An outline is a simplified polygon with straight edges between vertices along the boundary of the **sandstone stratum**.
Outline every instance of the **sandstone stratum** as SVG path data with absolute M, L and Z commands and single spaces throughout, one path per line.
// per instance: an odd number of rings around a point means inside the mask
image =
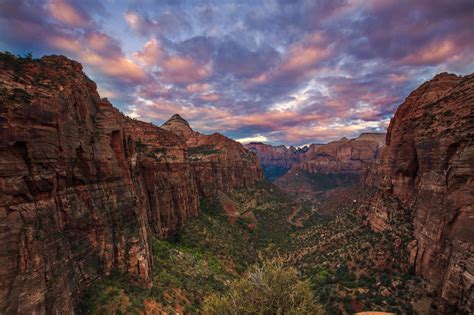
M 153 265 L 149 243 L 150 237 L 164 238 L 179 230 L 189 219 L 200 214 L 199 197 L 253 184 L 263 177 L 257 158 L 240 144 L 219 134 L 208 136 L 194 133 L 186 122 L 178 116 L 173 116 L 163 128 L 126 117 L 106 99 L 100 99 L 95 83 L 83 73 L 81 64 L 61 56 L 45 56 L 40 59 L 20 58 L 2 52 L 0 59 L 0 244 L 0 313 L 43 314 L 72 314 L 82 290 L 98 278 L 115 270 L 135 276 L 136 282 L 150 286 L 150 271 Z M 181 129 L 172 127 L 174 119 L 187 128 Z
M 397 223 L 406 219 L 403 214 L 408 214 L 408 220 L 413 223 L 413 241 L 408 245 L 409 261 L 415 272 L 428 280 L 430 284 L 438 290 L 438 305 L 440 312 L 449 313 L 452 307 L 471 313 L 474 308 L 474 130 L 474 75 L 460 76 L 443 72 L 423 84 L 409 95 L 396 112 L 388 128 L 386 142 L 379 158 L 369 167 L 364 179 L 364 184 L 376 190 L 361 208 L 374 231 L 383 231 L 397 228 Z

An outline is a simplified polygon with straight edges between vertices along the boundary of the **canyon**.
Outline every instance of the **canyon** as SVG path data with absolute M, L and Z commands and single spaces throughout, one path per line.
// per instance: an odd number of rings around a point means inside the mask
M 1 230 L 0 313 L 72 313 L 81 291 L 100 276 L 116 270 L 135 276 L 138 282 L 150 285 L 150 270 L 153 264 L 148 241 L 150 237 L 163 238 L 175 233 L 185 222 L 199 214 L 199 198 L 220 191 L 228 191 L 260 180 L 262 175 L 258 161 L 238 143 L 219 134 L 208 136 L 193 134 L 192 140 L 176 130 L 170 131 L 153 125 L 126 117 L 98 94 L 96 84 L 85 75 L 80 64 L 61 56 L 47 56 L 40 59 L 19 58 L 8 54 L 0 54 L 0 132 L 1 136 L 0 153 L 0 222 Z
M 96 84 L 84 74 L 81 64 L 62 56 L 46 56 L 39 59 L 21 58 L 3 52 L 0 56 L 0 218 L 0 313 L 54 314 L 135 312 L 144 314 L 177 313 L 197 313 L 206 293 L 222 290 L 259 257 L 280 255 L 308 276 L 329 313 L 350 313 L 371 307 L 399 312 L 413 312 L 411 304 L 428 304 L 424 309 L 445 314 L 471 312 L 474 306 L 474 181 L 474 75 L 460 76 L 443 72 L 413 91 L 399 107 L 391 121 L 386 134 L 365 133 L 354 139 L 345 138 L 325 144 L 313 144 L 300 148 L 254 143 L 243 145 L 218 133 L 207 135 L 194 131 L 184 118 L 177 113 L 160 126 L 127 117 L 98 93 Z
M 385 143 L 385 133 L 364 133 L 354 139 L 345 138 L 325 144 L 312 144 L 298 149 L 294 147 L 276 146 L 260 143 L 252 143 L 245 145 L 248 149 L 256 153 L 264 170 L 266 178 L 293 195 L 299 198 L 310 198 L 333 188 L 344 186 L 351 186 L 357 184 L 368 166 L 377 159 Z
M 382 231 L 397 228 L 397 223 L 404 212 L 409 212 L 413 225 L 413 241 L 408 245 L 409 260 L 416 273 L 422 276 L 440 291 L 439 307 L 441 311 L 448 312 L 453 305 L 468 312 L 472 311 L 474 306 L 474 180 L 474 142 L 474 75 L 458 76 L 452 74 L 442 73 L 423 84 L 409 95 L 396 112 L 388 128 L 386 145 L 379 157 L 368 170 L 363 181 L 365 185 L 377 189 L 362 207 L 373 230 Z

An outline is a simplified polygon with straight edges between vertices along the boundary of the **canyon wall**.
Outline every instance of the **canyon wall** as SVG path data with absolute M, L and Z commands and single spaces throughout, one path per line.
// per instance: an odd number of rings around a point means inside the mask
M 409 246 L 410 262 L 416 273 L 427 279 L 438 292 L 438 305 L 441 312 L 449 313 L 453 308 L 470 312 L 474 307 L 474 172 L 474 74 L 462 77 L 444 73 L 436 76 L 411 93 L 397 111 L 388 128 L 386 143 L 380 158 L 370 168 L 364 179 L 366 185 L 375 188 L 375 193 L 361 208 L 368 215 L 368 219 L 373 229 L 379 231 L 396 227 L 397 218 L 404 208 L 411 213 L 414 227 L 413 240 Z
M 302 148 L 289 147 L 288 149 L 285 145 L 275 146 L 258 142 L 253 142 L 244 145 L 248 150 L 255 153 L 258 157 L 264 171 L 265 176 L 268 180 L 272 181 L 284 174 L 295 165 L 306 158 L 306 153 L 310 151 L 314 152 L 315 148 L 320 145 L 313 144 L 309 147 L 306 146 Z
M 360 174 L 364 172 L 367 164 L 375 160 L 379 154 L 380 148 L 384 145 L 385 139 L 385 134 L 381 133 L 362 133 L 359 137 L 350 140 L 346 138 L 323 145 L 321 145 L 314 151 L 309 151 L 306 159 L 293 167 L 294 170 L 304 170 L 313 173 L 323 173 L 327 174 L 350 173 Z
M 83 289 L 100 276 L 118 270 L 134 276 L 142 285 L 150 285 L 149 272 L 153 263 L 148 244 L 149 237 L 166 237 L 178 229 L 190 218 L 199 214 L 199 196 L 254 183 L 262 177 L 260 168 L 253 154 L 241 149 L 237 143 L 220 135 L 209 136 L 226 143 L 226 152 L 209 174 L 198 170 L 196 164 L 209 162 L 199 155 L 193 154 L 185 141 L 173 132 L 126 117 L 97 93 L 95 83 L 84 74 L 80 64 L 61 56 L 49 56 L 36 60 L 0 53 L 0 246 L 0 313 L 44 314 L 49 313 L 74 313 L 74 306 Z M 208 180 L 214 174 L 220 174 L 220 180 Z M 235 165 L 232 158 L 241 158 Z
M 188 149 L 190 164 L 196 177 L 199 193 L 204 196 L 209 196 L 218 190 L 226 192 L 238 187 L 250 186 L 263 179 L 263 173 L 256 155 L 248 150 L 241 144 L 222 135 L 217 133 L 206 135 L 193 131 L 187 122 L 180 115 L 175 115 L 165 122 L 161 127 L 178 135 L 185 141 Z
M 345 138 L 315 147 L 309 147 L 300 159 L 300 162 L 295 164 L 283 175 L 273 182 L 286 191 L 298 197 L 309 198 L 313 198 L 318 194 L 333 188 L 351 186 L 357 184 L 369 164 L 376 160 L 385 141 L 385 134 L 379 133 L 364 133 L 358 137 L 350 140 Z

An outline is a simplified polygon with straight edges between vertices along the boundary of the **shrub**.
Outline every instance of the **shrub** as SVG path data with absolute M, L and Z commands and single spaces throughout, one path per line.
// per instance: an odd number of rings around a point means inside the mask
M 214 146 L 210 145 L 202 145 L 200 146 L 192 147 L 188 148 L 188 153 L 191 155 L 201 154 L 204 155 L 210 155 L 220 153 L 223 151 L 215 149 Z
M 140 140 L 136 140 L 135 143 L 137 152 L 141 153 L 146 151 L 147 149 L 147 145 L 145 144 Z
M 322 314 L 322 308 L 315 301 L 309 282 L 300 279 L 295 268 L 284 268 L 282 259 L 275 259 L 273 260 L 264 262 L 260 265 L 254 265 L 241 279 L 233 281 L 230 285 L 228 292 L 222 295 L 213 294 L 207 297 L 204 302 L 203 314 L 245 314 Z

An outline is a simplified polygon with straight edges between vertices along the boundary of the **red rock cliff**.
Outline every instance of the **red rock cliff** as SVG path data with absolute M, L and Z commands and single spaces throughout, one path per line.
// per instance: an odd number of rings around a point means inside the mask
M 367 164 L 375 160 L 385 140 L 385 134 L 379 133 L 365 133 L 354 139 L 349 140 L 345 138 L 324 145 L 320 145 L 314 152 L 308 152 L 308 156 L 306 160 L 294 166 L 295 169 L 305 170 L 312 173 L 363 173 Z
M 258 142 L 254 142 L 243 145 L 248 149 L 256 153 L 260 161 L 263 166 L 274 167 L 279 167 L 285 169 L 290 169 L 294 165 L 300 162 L 304 155 L 308 150 L 307 146 L 301 149 L 297 149 L 293 147 L 287 148 L 285 145 L 275 146 Z
M 366 184 L 378 188 L 377 192 L 365 206 L 373 229 L 380 230 L 395 228 L 392 223 L 400 213 L 401 208 L 407 209 L 413 214 L 414 240 L 409 246 L 410 260 L 417 274 L 421 275 L 439 290 L 439 304 L 441 312 L 448 312 L 448 306 L 471 312 L 474 306 L 474 174 L 474 74 L 463 77 L 444 73 L 436 76 L 411 93 L 397 111 L 388 128 L 386 147 L 383 151 L 381 158 L 370 170 L 365 179 Z
M 81 290 L 100 276 L 116 269 L 136 276 L 137 280 L 145 284 L 149 283 L 148 274 L 153 263 L 148 245 L 149 236 L 164 237 L 175 231 L 190 218 L 199 214 L 199 190 L 205 196 L 219 189 L 226 190 L 252 183 L 261 177 L 261 172 L 251 153 L 237 147 L 241 160 L 235 163 L 209 163 L 209 173 L 199 170 L 200 156 L 191 155 L 187 144 L 180 136 L 150 124 L 125 117 L 106 100 L 100 100 L 95 83 L 84 75 L 80 64 L 61 56 L 48 56 L 37 60 L 17 58 L 7 54 L 0 54 L 0 247 L 0 313 L 42 314 L 46 313 L 71 314 Z M 217 150 L 229 150 L 219 156 L 222 160 L 235 158 L 234 144 L 229 144 L 231 140 L 219 135 L 207 136 L 209 145 L 214 144 Z M 217 172 L 221 177 L 213 179 Z
M 197 185 L 200 194 L 204 196 L 209 196 L 218 191 L 222 191 L 227 192 L 235 188 L 252 185 L 263 178 L 263 175 L 256 155 L 243 147 L 240 143 L 226 137 L 217 133 L 206 135 L 193 131 L 187 122 L 180 115 L 175 115 L 165 122 L 161 127 L 178 135 L 185 141 L 188 147 L 188 152 L 192 169 L 196 177 Z
M 282 176 L 276 179 L 275 183 L 286 191 L 298 197 L 309 198 L 313 198 L 318 194 L 333 188 L 348 186 L 352 186 L 360 181 L 361 174 L 365 172 L 367 166 L 377 158 L 383 145 L 385 138 L 385 134 L 377 133 L 365 133 L 354 139 L 350 140 L 346 138 L 323 145 L 314 146 L 310 146 L 306 153 L 300 158 L 300 162 L 292 166 L 292 168 Z

